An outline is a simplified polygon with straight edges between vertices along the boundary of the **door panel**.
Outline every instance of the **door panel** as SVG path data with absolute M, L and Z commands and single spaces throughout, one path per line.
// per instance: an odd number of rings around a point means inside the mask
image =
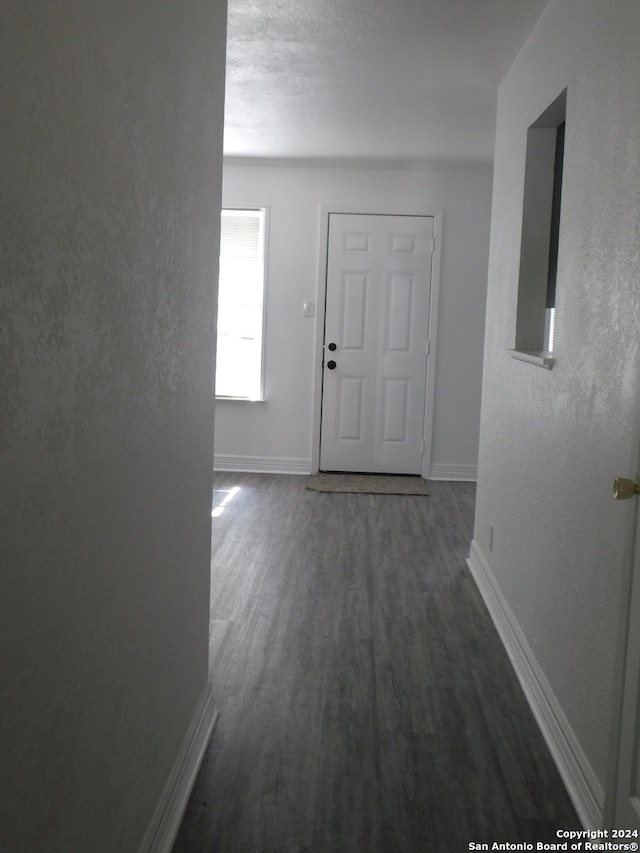
M 387 300 L 385 346 L 386 352 L 408 352 L 411 348 L 411 324 L 413 297 L 415 282 L 415 277 L 394 275 L 389 279 L 387 291 Z
M 410 379 L 391 378 L 385 378 L 383 411 L 384 425 L 382 437 L 383 443 L 390 442 L 406 442 L 408 437 L 408 425 L 410 414 L 409 409 L 410 391 Z
M 343 350 L 364 351 L 366 347 L 368 291 L 370 284 L 370 275 L 366 273 L 344 273 L 342 283 L 342 312 L 340 334 Z
M 433 243 L 433 217 L 330 214 L 329 224 L 325 341 L 320 467 L 324 470 L 419 474 L 422 469 L 426 384 L 427 346 Z M 333 370 L 327 366 L 330 360 L 336 364 Z M 335 350 L 327 350 L 330 343 L 335 344 Z
M 357 232 L 345 231 L 343 235 L 343 250 L 344 254 L 354 253 L 361 254 L 371 254 L 371 248 L 372 236 L 371 232 Z
M 338 408 L 336 420 L 337 430 L 335 438 L 339 441 L 356 441 L 361 442 L 363 438 L 363 412 L 364 390 L 364 377 L 347 376 L 338 378 L 339 385 L 338 392 Z

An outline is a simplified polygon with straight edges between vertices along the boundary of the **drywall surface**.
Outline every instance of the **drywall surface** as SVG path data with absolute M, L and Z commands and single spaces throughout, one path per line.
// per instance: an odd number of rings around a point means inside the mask
M 486 167 L 403 167 L 382 166 L 278 163 L 244 160 L 224 164 L 223 203 L 229 206 L 269 206 L 269 229 L 266 330 L 266 401 L 253 403 L 219 401 L 216 412 L 216 459 L 249 457 L 278 466 L 297 465 L 300 471 L 310 470 L 313 438 L 313 398 L 316 369 L 316 319 L 303 317 L 303 302 L 309 298 L 322 310 L 325 282 L 320 280 L 320 253 L 323 206 L 358 212 L 420 213 L 427 209 L 442 209 L 442 248 L 432 463 L 448 470 L 476 470 L 491 197 L 491 170 Z
M 0 849 L 15 853 L 137 850 L 207 685 L 207 659 L 213 397 L 212 359 L 221 163 L 226 3 L 174 0 L 161 4 L 61 0 L 53 4 L 8 0 L 0 36 L 1 160 L 0 253 L 0 527 L 2 534 L 0 646 L 3 695 L 1 706 Z
M 611 487 L 614 476 L 634 476 L 639 438 L 633 427 L 638 371 L 640 212 L 637 177 L 640 166 L 640 127 L 635 106 L 640 85 L 640 55 L 636 49 L 640 26 L 640 6 L 623 0 L 553 0 L 500 87 L 498 113 L 477 509 L 475 538 L 600 784 L 605 783 L 621 576 L 625 561 L 625 530 L 636 508 L 612 501 Z M 566 133 L 556 308 L 556 364 L 551 372 L 510 358 L 508 351 L 514 345 L 527 126 L 567 87 Z M 494 525 L 493 550 L 489 552 L 489 526 Z
M 319 3 L 315 0 L 280 0 L 276 3 L 257 3 L 253 0 L 236 0 L 230 5 L 225 136 L 225 153 L 237 156 L 389 158 L 492 162 L 494 140 L 496 87 L 546 5 L 546 0 L 461 2 L 398 0 L 371 5 L 361 2 Z

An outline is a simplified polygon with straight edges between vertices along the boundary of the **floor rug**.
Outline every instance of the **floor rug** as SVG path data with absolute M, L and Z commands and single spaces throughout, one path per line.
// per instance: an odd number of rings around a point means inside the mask
M 415 495 L 424 496 L 428 495 L 427 486 L 427 481 L 418 476 L 388 475 L 325 473 L 321 473 L 309 476 L 306 489 L 322 492 L 403 495 Z

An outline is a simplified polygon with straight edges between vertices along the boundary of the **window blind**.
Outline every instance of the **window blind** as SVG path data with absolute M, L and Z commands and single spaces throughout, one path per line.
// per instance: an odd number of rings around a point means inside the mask
M 250 260 L 257 260 L 260 255 L 260 219 L 259 215 L 228 214 L 224 213 L 221 220 L 221 236 L 220 253 L 222 258 L 240 258 Z

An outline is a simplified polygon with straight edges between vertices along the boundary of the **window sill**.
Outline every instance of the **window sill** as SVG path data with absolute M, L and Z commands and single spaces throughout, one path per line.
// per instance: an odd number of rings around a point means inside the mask
M 216 395 L 215 400 L 218 401 L 224 401 L 245 402 L 252 403 L 256 402 L 261 403 L 266 402 L 266 398 L 262 397 L 256 398 L 252 397 L 232 396 Z
M 512 349 L 508 351 L 512 358 L 549 370 L 553 368 L 555 361 L 550 353 L 546 352 L 529 352 Z

